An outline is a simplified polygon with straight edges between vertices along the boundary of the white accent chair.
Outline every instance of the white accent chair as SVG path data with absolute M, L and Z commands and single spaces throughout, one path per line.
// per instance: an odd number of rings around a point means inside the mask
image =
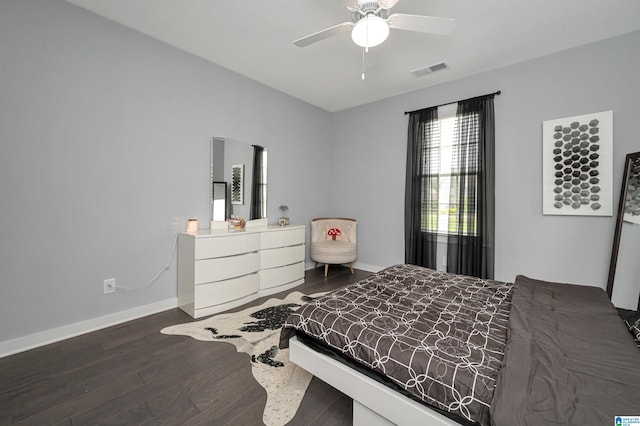
M 354 273 L 353 268 L 353 263 L 357 257 L 357 220 L 348 218 L 317 218 L 312 220 L 311 225 L 311 235 L 310 256 L 312 260 L 316 262 L 316 268 L 319 263 L 325 264 L 324 276 L 327 277 L 329 264 L 348 264 L 352 274 Z M 338 229 L 339 231 L 335 238 L 331 234 L 337 233 L 331 229 Z

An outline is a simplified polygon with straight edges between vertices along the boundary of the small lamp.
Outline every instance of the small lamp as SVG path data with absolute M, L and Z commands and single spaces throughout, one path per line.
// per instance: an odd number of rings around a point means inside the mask
M 198 219 L 188 219 L 186 232 L 193 235 L 197 235 L 198 233 Z

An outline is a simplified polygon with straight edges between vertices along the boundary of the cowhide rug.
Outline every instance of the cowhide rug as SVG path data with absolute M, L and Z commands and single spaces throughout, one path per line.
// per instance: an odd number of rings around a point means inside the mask
M 266 425 L 284 425 L 293 418 L 311 380 L 312 375 L 289 361 L 289 349 L 279 350 L 278 345 L 281 328 L 287 317 L 301 305 L 325 293 L 307 296 L 299 292 L 292 292 L 283 299 L 271 298 L 261 305 L 236 312 L 219 314 L 200 321 L 171 326 L 160 330 L 163 334 L 192 336 L 196 340 L 215 342 L 225 342 L 233 344 L 239 352 L 244 352 L 250 355 L 253 376 L 267 392 L 267 400 L 262 419 Z

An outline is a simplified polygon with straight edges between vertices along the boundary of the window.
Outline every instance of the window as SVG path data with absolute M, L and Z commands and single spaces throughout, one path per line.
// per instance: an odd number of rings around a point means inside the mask
M 478 131 L 478 113 L 468 114 L 457 118 L 456 113 L 457 103 L 442 106 L 438 108 L 438 119 L 424 123 L 425 129 L 423 167 L 423 189 L 432 193 L 422 193 L 422 203 L 421 231 L 443 234 L 476 235 L 477 229 L 477 213 L 478 145 L 478 137 L 470 137 L 466 133 Z M 465 189 L 463 193 L 458 193 L 461 187 Z
M 438 267 L 439 251 L 446 245 L 447 272 L 493 279 L 494 235 L 495 221 L 494 204 L 495 175 L 494 171 L 495 131 L 493 98 L 497 93 L 467 99 L 441 107 L 431 107 L 409 112 L 405 198 L 405 262 L 434 269 Z

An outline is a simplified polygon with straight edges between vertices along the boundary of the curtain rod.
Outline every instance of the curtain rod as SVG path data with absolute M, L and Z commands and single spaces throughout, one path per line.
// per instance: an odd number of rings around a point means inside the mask
M 484 95 L 474 97 L 462 100 L 451 102 L 441 104 L 430 107 L 422 108 L 417 110 L 411 111 L 405 111 L 404 113 L 405 115 L 413 113 L 427 109 L 441 106 L 451 104 L 453 103 L 466 101 L 477 98 L 489 96 L 493 96 L 500 95 L 501 91 L 499 89 L 498 91 Z

